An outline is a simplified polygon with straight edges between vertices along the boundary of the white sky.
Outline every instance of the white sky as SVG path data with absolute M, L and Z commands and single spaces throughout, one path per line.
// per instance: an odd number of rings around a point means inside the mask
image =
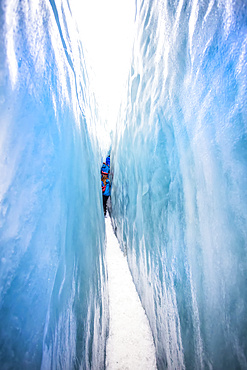
M 83 47 L 88 61 L 91 66 L 92 70 L 89 77 L 98 102 L 101 116 L 107 120 L 109 129 L 113 128 L 115 123 L 119 105 L 123 91 L 123 87 L 127 78 L 130 66 L 134 29 L 135 0 L 71 0 L 72 10 L 77 22 Z

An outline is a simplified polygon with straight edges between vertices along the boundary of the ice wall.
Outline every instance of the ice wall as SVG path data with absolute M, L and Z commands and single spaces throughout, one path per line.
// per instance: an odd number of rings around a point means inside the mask
M 212 369 L 245 369 L 247 365 L 247 249 L 247 104 L 246 78 L 247 74 L 247 7 L 244 1 L 188 1 L 145 0 L 137 1 L 136 36 L 133 51 L 133 59 L 128 85 L 120 113 L 111 157 L 113 174 L 112 209 L 115 228 L 122 247 L 126 252 L 133 277 L 150 322 L 155 342 L 159 369 Z
M 66 1 L 1 1 L 0 11 L 0 191 L 0 369 L 42 369 L 102 368 L 104 362 L 105 340 L 107 325 L 107 301 L 103 247 L 104 243 L 104 224 L 99 177 L 100 161 L 95 134 L 96 113 L 93 97 L 89 90 L 83 52 L 69 6 Z

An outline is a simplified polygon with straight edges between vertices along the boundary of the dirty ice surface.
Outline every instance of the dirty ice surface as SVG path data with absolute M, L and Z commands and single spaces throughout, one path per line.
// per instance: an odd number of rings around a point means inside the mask
M 126 258 L 120 249 L 117 239 L 113 232 L 109 216 L 106 220 L 106 234 L 107 238 L 106 257 L 108 271 L 109 295 L 110 325 L 106 351 L 106 368 L 109 370 L 113 369 L 148 370 L 156 369 L 155 351 L 152 334 L 146 314 L 142 306 L 131 276 L 128 266 Z

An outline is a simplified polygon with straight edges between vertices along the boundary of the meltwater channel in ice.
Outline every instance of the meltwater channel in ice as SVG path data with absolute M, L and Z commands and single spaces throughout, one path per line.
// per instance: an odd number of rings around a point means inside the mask
M 247 9 L 244 1 L 196 0 L 136 0 L 136 31 L 127 87 L 123 97 L 111 153 L 113 181 L 112 192 L 112 221 L 122 249 L 126 255 L 136 287 L 152 330 L 158 369 L 247 369 L 247 258 L 246 254 L 247 226 L 247 91 L 246 86 L 247 64 Z M 0 168 L 0 368 L 47 369 L 105 369 L 106 342 L 109 332 L 108 291 L 105 261 L 105 232 L 99 176 L 101 154 L 95 132 L 101 130 L 101 122 L 87 72 L 84 51 L 74 21 L 71 1 L 17 1 L 2 0 L 0 6 Z

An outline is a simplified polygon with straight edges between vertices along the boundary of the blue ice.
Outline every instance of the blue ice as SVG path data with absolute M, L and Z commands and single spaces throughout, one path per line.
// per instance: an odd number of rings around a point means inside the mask
M 112 151 L 112 169 L 114 173 L 114 181 L 112 189 L 112 208 L 114 224 L 122 248 L 126 253 L 133 278 L 150 322 L 155 342 L 158 368 L 181 369 L 234 369 L 247 367 L 247 284 L 247 145 L 246 86 L 247 66 L 246 31 L 247 11 L 242 2 L 214 2 L 178 1 L 173 3 L 165 1 L 143 1 L 137 3 L 137 34 L 134 42 L 132 64 L 125 96 L 126 103 L 122 104 Z
M 197 1 L 137 0 L 136 5 L 135 35 L 128 80 L 124 91 L 111 147 L 112 205 L 112 222 L 122 250 L 126 256 L 137 291 L 149 322 L 154 342 L 158 369 L 247 369 L 247 244 L 247 91 L 246 87 L 247 65 L 247 11 L 244 2 Z M 0 14 L 0 170 L 0 363 L 2 369 L 105 369 L 106 343 L 109 333 L 109 311 L 107 273 L 105 261 L 105 231 L 99 175 L 102 157 L 107 154 L 99 149 L 97 134 L 103 127 L 89 76 L 83 44 L 80 40 L 71 9 L 72 1 L 51 1 L 45 2 L 2 0 Z
M 93 115 L 85 117 L 85 110 L 94 111 L 93 96 L 89 88 L 83 51 L 67 2 L 4 2 L 1 12 L 1 37 L 0 138 L 0 166 L 1 170 L 0 189 L 0 322 L 0 364 L 2 369 L 42 369 L 103 368 L 104 364 L 105 340 L 108 322 L 108 311 L 105 266 L 103 262 L 104 238 L 104 223 L 100 183 L 97 175 L 100 170 L 99 153 L 97 141 L 93 134 L 95 130 Z

